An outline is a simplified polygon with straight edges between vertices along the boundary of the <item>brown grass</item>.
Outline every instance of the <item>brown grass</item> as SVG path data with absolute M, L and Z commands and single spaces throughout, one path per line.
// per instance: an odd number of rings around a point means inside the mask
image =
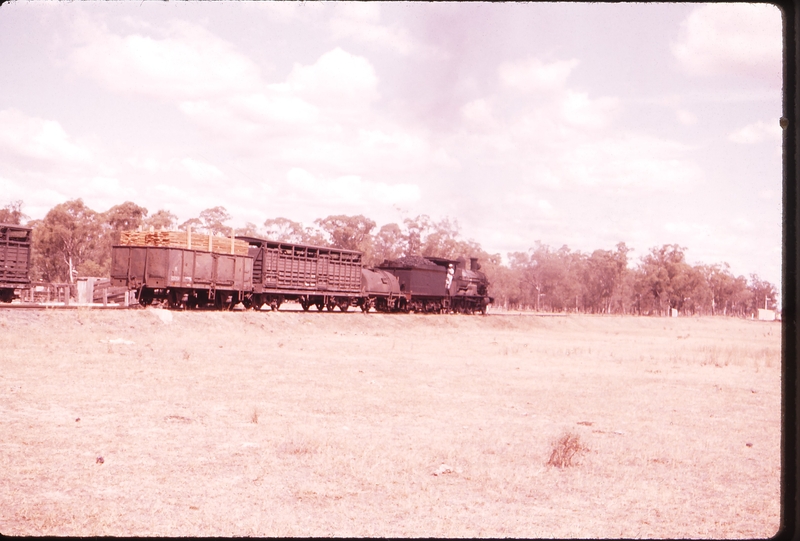
M 551 454 L 546 464 L 560 468 L 573 466 L 578 454 L 588 451 L 589 449 L 581 443 L 580 436 L 574 433 L 568 432 L 556 440 L 553 444 Z M 587 424 L 585 423 L 577 423 L 580 424 Z
M 720 318 L 673 318 L 491 316 L 487 317 L 318 313 L 175 313 L 167 324 L 152 309 L 127 312 L 82 310 L 35 312 L 0 310 L 0 533 L 15 535 L 171 535 L 754 538 L 775 535 L 779 525 L 780 435 L 780 324 Z M 547 466 L 554 440 L 571 433 L 585 449 L 568 469 Z

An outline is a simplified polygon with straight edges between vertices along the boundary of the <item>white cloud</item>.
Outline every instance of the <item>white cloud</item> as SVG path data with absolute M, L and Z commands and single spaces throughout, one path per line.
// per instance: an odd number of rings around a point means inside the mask
M 321 56 L 314 65 L 306 66 L 295 64 L 286 84 L 291 91 L 313 103 L 339 108 L 344 107 L 362 107 L 378 98 L 377 87 L 378 79 L 374 69 L 367 59 L 349 53 L 337 47 Z M 283 85 L 274 87 L 283 90 Z
M 194 100 L 179 102 L 178 109 L 192 121 L 206 130 L 219 144 L 228 145 L 238 148 L 240 152 L 251 147 L 258 147 L 256 138 L 266 127 L 274 125 L 258 118 L 258 114 L 246 110 L 236 97 L 232 95 L 229 99 L 209 100 Z
M 157 98 L 176 99 L 196 99 L 250 90 L 259 84 L 259 71 L 256 65 L 245 56 L 237 52 L 232 45 L 199 26 L 183 22 L 173 23 L 167 32 L 169 36 L 161 39 L 135 34 L 122 37 L 111 33 L 102 25 L 85 21 L 75 25 L 75 32 L 83 44 L 76 47 L 69 56 L 73 68 L 117 92 L 139 94 Z
M 318 121 L 320 113 L 319 108 L 297 97 L 280 90 L 272 92 L 234 96 L 229 101 L 232 110 L 256 122 L 274 122 L 290 124 L 311 124 Z
M 161 165 L 159 161 L 153 157 L 149 157 L 141 158 L 137 156 L 133 156 L 127 159 L 127 163 L 132 166 L 143 170 L 149 173 L 153 173 L 157 172 L 161 169 Z
M 118 178 L 98 176 L 92 178 L 77 190 L 73 189 L 71 197 L 82 196 L 88 205 L 96 210 L 104 210 L 123 201 L 133 199 L 136 195 L 136 191 L 122 184 Z
M 781 13 L 776 6 L 768 4 L 721 3 L 704 5 L 695 9 L 682 24 L 679 38 L 671 47 L 675 57 L 688 72 L 698 75 L 744 74 L 780 84 L 781 78 L 782 40 Z
M 541 213 L 547 216 L 553 216 L 557 214 L 552 204 L 548 200 L 542 199 L 537 202 L 538 208 Z
M 756 144 L 765 141 L 781 142 L 782 136 L 782 132 L 779 124 L 777 120 L 772 123 L 766 123 L 761 120 L 743 127 L 729 134 L 728 140 L 740 144 Z
M 225 144 L 236 148 L 239 153 L 263 152 L 266 140 L 270 140 L 270 151 L 277 151 L 274 141 L 277 137 L 285 141 L 289 138 L 320 139 L 323 144 L 340 139 L 342 129 L 369 122 L 372 104 L 378 97 L 377 87 L 378 79 L 372 66 L 366 59 L 337 48 L 323 54 L 313 65 L 296 64 L 284 82 L 263 85 L 255 92 L 232 93 L 224 97 L 181 101 L 178 108 L 191 119 L 204 127 Z M 319 154 L 318 150 L 306 149 L 306 155 Z M 291 143 L 297 147 L 299 141 L 295 140 Z M 312 141 L 311 147 L 317 146 L 317 141 Z
M 752 221 L 742 217 L 738 217 L 730 222 L 731 227 L 736 230 L 742 232 L 750 232 L 754 231 L 755 227 Z
M 293 23 L 300 19 L 305 25 L 318 14 L 322 8 L 319 7 L 325 3 L 303 2 L 248 2 L 242 3 L 243 9 L 250 9 L 255 11 L 256 16 L 265 16 L 272 20 L 285 24 Z
M 0 204 L 4 204 L 11 201 L 19 200 L 23 201 L 23 205 L 22 212 L 33 218 L 41 218 L 54 206 L 68 199 L 63 193 L 48 186 L 38 183 L 29 183 L 0 176 Z
M 498 71 L 501 83 L 506 87 L 524 92 L 537 91 L 549 91 L 561 89 L 565 84 L 566 80 L 572 71 L 580 62 L 576 59 L 558 61 L 546 64 L 536 58 L 515 62 L 504 62 L 499 66 Z
M 367 23 L 376 23 L 380 21 L 380 14 L 381 8 L 379 3 L 375 2 L 344 2 L 337 6 L 336 15 L 331 20 L 342 19 L 350 20 L 354 22 Z
M 429 141 L 420 134 L 387 123 L 379 129 L 359 129 L 351 152 L 355 153 L 353 159 L 369 165 L 373 170 L 378 171 L 391 167 L 394 172 L 419 170 L 433 163 L 445 167 L 452 167 L 457 164 L 444 149 L 434 149 Z
M 677 118 L 680 123 L 686 125 L 693 125 L 697 123 L 697 117 L 692 113 L 688 111 L 680 109 L 676 113 Z
M 587 94 L 567 90 L 561 102 L 561 111 L 564 119 L 571 124 L 576 126 L 595 129 L 604 127 L 608 125 L 619 109 L 619 99 L 611 97 L 602 97 L 595 99 L 590 99 Z
M 553 220 L 563 216 L 550 200 L 542 198 L 540 194 L 533 191 L 520 190 L 504 193 L 499 199 L 501 205 L 511 209 L 515 209 L 514 216 L 516 216 L 514 222 L 518 224 L 523 221 L 541 224 L 545 221 L 551 224 L 557 223 Z M 524 216 L 523 220 L 520 220 L 519 216 Z M 511 217 L 510 213 L 506 218 Z
M 183 158 L 181 163 L 193 179 L 202 181 L 217 180 L 223 178 L 224 174 L 216 167 L 210 164 L 189 158 Z
M 287 174 L 288 185 L 291 189 L 299 191 L 302 195 L 303 199 L 310 198 L 313 202 L 334 205 L 340 205 L 344 204 L 354 206 L 367 205 L 371 203 L 377 203 L 385 205 L 404 204 L 412 203 L 420 199 L 421 194 L 419 187 L 413 184 L 400 184 L 390 185 L 385 183 L 364 181 L 361 177 L 353 175 L 342 176 L 334 179 L 319 179 L 302 168 L 292 168 Z
M 347 2 L 341 4 L 337 10 L 337 16 L 332 18 L 329 23 L 333 39 L 349 38 L 372 45 L 384 47 L 400 54 L 406 55 L 420 48 L 413 41 L 405 29 L 379 24 L 380 18 L 380 4 L 373 2 Z
M 487 99 L 479 99 L 466 103 L 461 109 L 462 116 L 467 120 L 479 124 L 487 124 L 493 121 L 492 109 L 491 105 Z
M 71 141 L 61 125 L 56 121 L 27 116 L 16 109 L 7 109 L 0 112 L 0 149 L 15 155 L 47 161 L 86 162 L 90 160 L 92 156 L 91 152 L 84 147 Z
M 29 195 L 29 191 L 22 183 L 0 176 L 0 195 L 0 204 L 5 204 L 10 201 L 19 200 L 24 200 Z
M 710 225 L 701 223 L 687 222 L 666 222 L 663 227 L 665 231 L 674 234 L 679 234 L 684 236 L 709 237 L 712 233 L 712 229 Z
M 605 188 L 622 188 L 649 191 L 683 191 L 702 180 L 702 173 L 698 166 L 684 157 L 688 149 L 681 144 L 634 134 L 605 138 L 595 141 L 588 141 L 567 150 L 562 149 L 558 157 L 560 164 L 559 170 L 565 179 L 580 186 L 593 186 Z

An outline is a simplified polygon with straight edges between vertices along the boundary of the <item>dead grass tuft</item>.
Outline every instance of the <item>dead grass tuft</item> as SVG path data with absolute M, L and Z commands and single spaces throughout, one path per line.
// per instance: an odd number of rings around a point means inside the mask
M 251 416 L 250 421 L 254 424 L 258 424 L 259 414 L 258 409 L 254 408 L 252 413 Z
M 570 467 L 574 465 L 573 461 L 579 453 L 588 451 L 588 447 L 581 443 L 579 435 L 572 433 L 566 433 L 554 442 L 551 454 L 547 464 L 553 466 L 560 468 L 566 467 Z
M 319 449 L 318 443 L 298 434 L 290 437 L 276 446 L 276 452 L 279 456 L 284 455 L 303 456 L 316 454 Z

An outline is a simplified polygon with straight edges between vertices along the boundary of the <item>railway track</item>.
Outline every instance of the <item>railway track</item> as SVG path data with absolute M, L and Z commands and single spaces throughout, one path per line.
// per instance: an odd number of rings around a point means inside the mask
M 66 304 L 62 302 L 60 303 L 0 303 L 0 310 L 5 309 L 15 310 L 20 309 L 59 310 L 82 309 L 120 310 L 137 309 L 141 308 L 138 304 L 128 306 L 113 304 L 104 305 L 95 303 L 91 304 L 83 304 L 74 303 Z

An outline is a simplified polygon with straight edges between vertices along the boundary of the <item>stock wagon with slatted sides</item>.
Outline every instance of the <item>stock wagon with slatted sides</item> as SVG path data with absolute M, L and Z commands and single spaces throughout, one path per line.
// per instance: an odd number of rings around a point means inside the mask
M 16 291 L 30 286 L 31 250 L 31 243 L 32 229 L 18 225 L 0 223 L 0 302 L 11 302 L 15 297 Z
M 305 311 L 314 306 L 319 310 L 326 309 L 330 311 L 337 307 L 343 311 L 362 302 L 362 253 L 350 250 L 280 242 L 239 235 L 236 239 L 249 243 L 248 253 L 253 260 L 253 292 L 250 298 L 245 300 L 245 306 L 261 307 L 266 304 L 276 310 L 285 301 L 297 301 Z

